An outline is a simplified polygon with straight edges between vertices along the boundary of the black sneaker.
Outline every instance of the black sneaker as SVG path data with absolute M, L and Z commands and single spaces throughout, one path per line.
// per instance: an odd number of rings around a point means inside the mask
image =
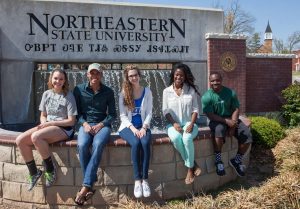
M 232 166 L 234 169 L 237 175 L 241 177 L 245 176 L 245 172 L 244 169 L 245 171 L 245 166 L 240 163 L 236 163 L 235 159 L 231 159 L 229 162 L 230 166 Z
M 217 175 L 222 176 L 224 176 L 226 173 L 224 167 L 224 165 L 222 161 L 219 161 L 215 163 L 216 167 L 216 171 Z
M 27 190 L 30 191 L 32 190 L 37 183 L 37 182 L 41 176 L 43 172 L 42 171 L 38 169 L 36 174 L 32 176 L 28 176 L 30 177 L 28 178 L 29 184 Z

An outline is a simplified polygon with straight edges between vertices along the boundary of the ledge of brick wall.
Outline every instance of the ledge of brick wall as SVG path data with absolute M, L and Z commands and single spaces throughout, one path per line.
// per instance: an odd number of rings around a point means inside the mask
M 76 148 L 76 140 L 51 145 L 51 150 L 55 159 L 58 164 L 58 179 L 54 186 L 46 189 L 43 177 L 32 192 L 28 192 L 26 183 L 28 173 L 27 168 L 20 153 L 18 148 L 15 143 L 15 139 L 19 133 L 0 129 L 0 200 L 4 203 L 20 206 L 46 208 L 57 205 L 60 206 L 74 206 L 73 198 L 80 188 L 83 177 Z M 208 127 L 199 129 L 199 136 L 194 140 L 195 150 L 195 159 L 202 170 L 201 176 L 197 177 L 192 185 L 185 185 L 184 180 L 187 171 L 180 156 L 174 148 L 166 134 L 153 134 L 153 142 L 151 146 L 151 155 L 149 171 L 149 180 L 152 192 L 151 197 L 142 201 L 163 201 L 167 199 L 182 197 L 208 190 L 214 189 L 226 183 L 235 179 L 236 175 L 228 163 L 229 159 L 233 157 L 237 150 L 237 141 L 232 137 L 227 137 L 222 150 L 222 157 L 227 175 L 221 177 L 216 174 L 215 170 L 213 148 Z M 112 139 L 108 145 L 104 150 L 101 162 L 97 172 L 98 180 L 95 184 L 96 193 L 87 204 L 97 207 L 101 207 L 119 203 L 126 203 L 127 198 L 134 198 L 133 191 L 133 170 L 131 161 L 130 148 L 122 139 L 115 135 L 112 135 Z M 34 157 L 38 166 L 42 167 L 42 159 L 35 149 L 34 152 Z M 249 157 L 249 151 L 245 157 L 245 164 L 248 165 Z
M 0 129 L 0 144 L 15 144 L 15 141 L 16 137 L 21 133 L 19 132 L 9 131 L 4 129 Z M 166 133 L 152 133 L 152 143 L 153 145 L 158 144 L 168 144 L 170 143 L 170 139 L 168 137 Z M 119 135 L 113 134 L 112 133 L 110 140 L 108 144 L 108 146 L 129 146 L 126 141 L 119 137 Z M 204 128 L 199 128 L 199 133 L 196 139 L 195 140 L 205 139 L 209 139 L 211 137 L 209 128 L 207 127 L 202 127 Z M 51 146 L 77 146 L 77 139 L 76 141 L 77 136 L 75 135 L 74 139 L 69 141 L 58 142 L 50 145 Z

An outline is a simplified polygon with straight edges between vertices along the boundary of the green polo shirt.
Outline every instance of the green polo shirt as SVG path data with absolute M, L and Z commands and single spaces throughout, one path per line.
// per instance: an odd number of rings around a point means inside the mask
M 205 92 L 201 99 L 203 112 L 206 113 L 213 113 L 222 117 L 231 117 L 232 113 L 234 112 L 236 108 L 239 108 L 239 102 L 236 94 L 235 91 L 223 86 L 220 92 L 215 92 L 211 89 Z

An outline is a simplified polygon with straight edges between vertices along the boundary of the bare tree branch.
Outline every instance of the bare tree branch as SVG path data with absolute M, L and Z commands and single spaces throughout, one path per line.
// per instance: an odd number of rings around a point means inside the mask
M 286 44 L 280 39 L 276 39 L 276 37 L 273 41 L 274 45 L 274 51 L 278 53 L 293 53 L 293 51 L 299 49 L 300 47 L 300 31 L 295 31 L 297 32 L 293 32 L 288 38 Z
M 232 0 L 231 4 L 229 9 L 225 10 L 224 14 L 225 16 L 224 31 L 225 33 L 234 34 L 251 34 L 254 30 L 253 24 L 255 21 L 255 19 L 250 13 L 243 11 L 239 4 L 239 0 Z
M 287 44 L 287 48 L 290 53 L 295 49 L 296 45 L 300 43 L 300 31 L 297 31 L 295 32 L 289 36 L 287 42 L 288 42 Z
M 280 39 L 274 38 L 273 40 L 274 46 L 273 44 L 274 52 L 279 53 L 280 53 L 284 54 L 289 53 L 288 49 L 286 48 L 282 39 Z

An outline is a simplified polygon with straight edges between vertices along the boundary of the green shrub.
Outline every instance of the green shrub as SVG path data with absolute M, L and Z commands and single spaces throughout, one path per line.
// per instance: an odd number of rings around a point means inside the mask
M 259 115 L 265 117 L 269 119 L 273 119 L 279 123 L 282 127 L 287 127 L 288 125 L 286 119 L 285 121 L 285 117 L 284 117 L 282 112 L 276 111 L 278 112 L 268 112 L 264 114 L 266 115 Z
M 259 117 L 250 117 L 251 123 L 251 130 L 253 137 L 253 142 L 262 145 L 267 148 L 271 148 L 275 146 L 280 139 L 284 138 L 285 134 L 284 130 L 276 120 L 270 119 L 263 117 L 257 116 Z
M 285 100 L 285 104 L 282 107 L 282 109 L 283 115 L 288 123 L 290 127 L 296 126 L 300 124 L 300 84 L 298 83 L 297 83 L 290 85 L 290 86 L 282 91 L 282 96 L 283 96 Z
M 256 113 L 248 114 L 247 113 L 247 117 L 250 118 L 251 116 L 255 117 L 253 116 L 259 116 L 264 117 L 270 119 L 272 119 L 278 122 L 282 127 L 286 128 L 288 126 L 287 122 L 284 117 L 282 111 L 277 111 L 273 112 L 263 112 L 255 114 Z

